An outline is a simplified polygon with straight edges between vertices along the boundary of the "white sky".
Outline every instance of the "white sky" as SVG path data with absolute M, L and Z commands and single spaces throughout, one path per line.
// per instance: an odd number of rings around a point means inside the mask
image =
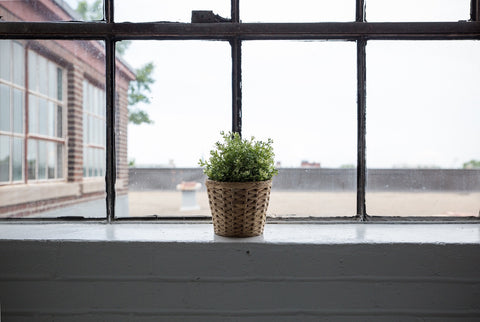
M 480 97 L 478 89 L 480 84 L 480 45 L 479 41 L 421 42 L 405 42 L 371 41 L 367 47 L 367 166 L 372 167 L 424 166 L 459 167 L 466 161 L 480 158 Z M 253 135 L 260 139 L 272 138 L 278 161 L 284 166 L 299 166 L 301 160 L 321 163 L 323 167 L 336 167 L 346 164 L 356 164 L 356 47 L 352 42 L 318 42 L 252 41 L 243 43 L 243 128 L 245 136 Z M 227 42 L 189 41 L 134 41 L 123 58 L 136 69 L 151 60 L 156 65 L 150 105 L 138 106 L 148 111 L 155 125 L 129 126 L 129 159 L 135 159 L 137 164 L 166 164 L 172 159 L 177 166 L 196 166 L 199 157 L 207 157 L 221 130 L 231 130 L 231 67 L 230 48 Z M 242 0 L 240 9 L 243 22 L 262 21 L 353 21 L 355 13 L 355 0 L 331 0 L 317 1 Z M 367 0 L 367 21 L 446 21 L 469 20 L 469 0 Z M 115 0 L 116 21 L 190 21 L 191 10 L 211 10 L 225 17 L 230 17 L 230 1 L 144 0 Z

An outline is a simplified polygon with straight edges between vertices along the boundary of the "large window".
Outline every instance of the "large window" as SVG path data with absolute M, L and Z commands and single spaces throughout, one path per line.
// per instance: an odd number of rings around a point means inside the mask
M 65 111 L 64 88 L 64 70 L 52 61 L 32 50 L 28 50 L 28 147 L 27 151 L 28 173 L 28 181 L 36 180 L 61 179 L 64 177 L 64 160 L 65 142 L 64 119 Z
M 23 181 L 24 177 L 23 167 L 25 137 L 24 126 L 25 104 L 25 62 L 24 47 L 18 42 L 6 40 L 8 41 L 0 41 L 0 183 L 16 182 Z
M 0 40 L 0 137 L 1 143 L 0 147 L 1 161 L 0 182 L 10 183 L 64 178 L 64 152 L 65 148 L 64 119 L 65 102 L 64 98 L 63 69 L 48 59 L 30 49 L 26 50 L 25 45 L 17 41 Z
M 100 177 L 105 175 L 105 135 L 106 131 L 105 122 L 105 91 L 85 80 L 84 79 L 83 86 L 83 173 L 84 177 Z
M 480 211 L 480 149 L 476 139 L 480 134 L 474 121 L 479 117 L 480 29 L 478 0 L 408 1 L 348 0 L 300 1 L 291 6 L 285 2 L 240 0 L 222 1 L 140 1 L 104 0 L 105 16 L 83 18 L 99 22 L 57 23 L 58 20 L 79 20 L 75 13 L 36 25 L 25 21 L 22 29 L 8 20 L 0 24 L 1 45 L 0 78 L 1 101 L 0 140 L 0 182 L 7 183 L 38 181 L 68 177 L 68 182 L 82 182 L 80 190 L 89 192 L 98 178 L 105 176 L 107 206 L 104 210 L 109 221 L 122 216 L 209 216 L 204 190 L 198 190 L 201 211 L 179 213 L 181 192 L 174 188 L 182 181 L 203 181 L 197 160 L 206 157 L 219 131 L 228 130 L 262 139 L 273 138 L 280 171 L 272 192 L 271 216 L 292 217 L 339 217 L 350 220 L 375 220 L 374 216 L 475 217 Z M 77 56 L 85 64 L 80 69 L 70 62 L 59 63 L 16 40 L 31 37 L 74 40 L 91 44 L 91 57 Z M 143 103 L 133 106 L 128 95 L 129 84 L 148 61 L 153 61 L 155 82 Z M 129 115 L 144 110 L 151 120 L 142 124 L 129 124 Z M 62 15 L 68 15 L 78 2 L 72 0 L 65 3 Z M 104 69 L 90 70 L 94 57 L 102 59 Z M 69 82 L 75 75 L 81 82 Z M 68 83 L 68 99 L 63 89 Z M 118 76 L 126 80 L 121 85 Z

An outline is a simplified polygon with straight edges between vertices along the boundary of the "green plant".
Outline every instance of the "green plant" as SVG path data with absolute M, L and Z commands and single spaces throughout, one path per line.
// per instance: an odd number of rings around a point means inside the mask
M 215 145 L 215 149 L 210 151 L 210 159 L 206 161 L 200 160 L 198 164 L 204 168 L 204 172 L 210 180 L 226 182 L 239 182 L 262 181 L 269 180 L 279 172 L 274 166 L 274 154 L 272 145 L 273 141 L 269 138 L 267 142 L 259 141 L 255 141 L 254 137 L 247 139 L 242 139 L 238 133 L 222 132 L 223 142 L 218 141 Z

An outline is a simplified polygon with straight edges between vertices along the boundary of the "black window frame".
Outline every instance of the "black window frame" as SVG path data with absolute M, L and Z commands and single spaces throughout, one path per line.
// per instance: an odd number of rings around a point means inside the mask
M 357 46 L 357 160 L 356 221 L 365 221 L 369 219 L 365 205 L 366 175 L 366 46 L 369 40 L 480 40 L 480 0 L 470 0 L 470 17 L 469 21 L 447 22 L 367 22 L 365 18 L 365 0 L 356 0 L 356 11 L 355 22 L 282 23 L 242 23 L 240 19 L 240 0 L 231 0 L 231 18 L 220 22 L 199 22 L 191 23 L 163 22 L 117 23 L 114 19 L 114 0 L 104 0 L 104 20 L 94 22 L 83 21 L 65 22 L 10 22 L 0 21 L 0 39 L 57 39 L 80 40 L 99 40 L 105 42 L 106 72 L 105 80 L 106 88 L 106 219 L 109 223 L 127 218 L 115 218 L 115 184 L 116 180 L 115 127 L 116 122 L 115 107 L 116 98 L 115 89 L 115 42 L 125 40 L 205 40 L 228 41 L 231 47 L 232 74 L 232 131 L 242 133 L 242 42 L 248 40 L 339 40 L 356 42 Z M 444 221 L 459 221 L 454 218 L 443 218 Z M 380 217 L 380 221 L 391 220 Z

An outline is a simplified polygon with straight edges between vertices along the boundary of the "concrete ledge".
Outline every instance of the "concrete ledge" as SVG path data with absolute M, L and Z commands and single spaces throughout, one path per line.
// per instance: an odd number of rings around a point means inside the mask
M 308 223 L 266 223 L 264 236 L 248 238 L 228 238 L 214 235 L 212 223 L 174 223 L 156 222 L 132 223 L 118 222 L 113 224 L 95 223 L 65 223 L 5 222 L 0 224 L 0 240 L 72 241 L 101 242 L 150 242 L 173 243 L 224 243 L 247 244 L 255 243 L 266 244 L 411 244 L 471 244 L 480 245 L 480 224 L 476 223 L 459 224 L 455 223 L 348 223 L 343 224 L 327 223 L 312 224 Z
M 72 196 L 80 196 L 81 192 L 79 183 L 55 182 L 57 183 L 39 183 L 23 185 L 18 185 L 0 186 L 0 205 L 5 206 L 15 205 L 37 201 L 53 199 Z
M 101 224 L 24 224 L 6 223 L 0 225 L 0 295 L 3 317 L 9 321 L 137 321 L 141 322 L 164 321 L 283 321 L 362 321 L 478 321 L 480 317 L 480 224 L 268 224 L 263 237 L 240 239 L 215 237 L 210 224 L 135 224 L 131 223 Z

